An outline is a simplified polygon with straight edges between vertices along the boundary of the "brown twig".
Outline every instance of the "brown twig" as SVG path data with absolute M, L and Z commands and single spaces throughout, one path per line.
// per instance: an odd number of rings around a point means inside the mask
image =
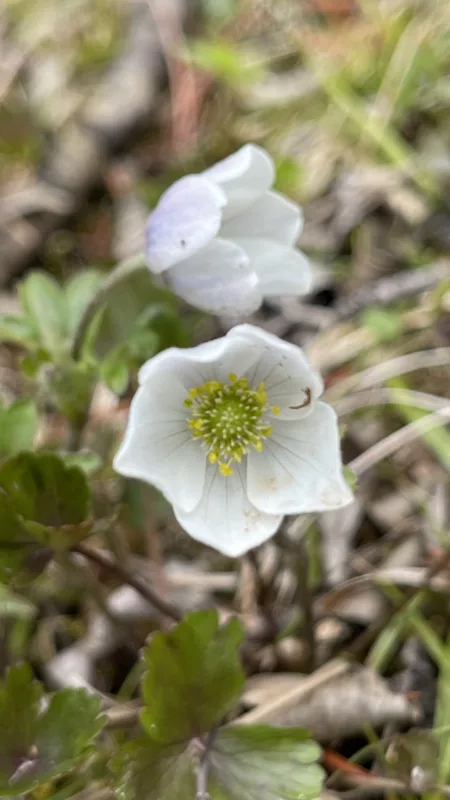
M 161 598 L 145 580 L 140 576 L 129 571 L 127 567 L 117 561 L 112 559 L 109 554 L 103 552 L 96 549 L 95 550 L 83 544 L 79 544 L 72 548 L 72 552 L 78 553 L 91 561 L 108 570 L 134 589 L 139 593 L 164 616 L 168 617 L 176 621 L 183 620 L 183 612 L 173 604 Z

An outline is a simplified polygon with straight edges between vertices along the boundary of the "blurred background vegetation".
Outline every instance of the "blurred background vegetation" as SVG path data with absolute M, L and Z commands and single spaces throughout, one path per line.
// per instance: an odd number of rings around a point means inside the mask
M 9 343 L 0 348 L 1 425 L 15 436 L 0 434 L 1 457 L 28 446 L 62 449 L 67 466 L 78 464 L 91 479 L 96 513 L 103 518 L 123 499 L 113 532 L 94 540 L 120 557 L 132 554 L 144 572 L 157 563 L 151 579 L 184 607 L 222 603 L 245 613 L 249 564 L 239 567 L 240 593 L 235 597 L 230 563 L 184 538 L 163 499 L 147 487 L 118 484 L 109 464 L 124 424 L 139 365 L 157 351 L 172 344 L 186 345 L 222 333 L 228 323 L 205 318 L 139 278 L 114 298 L 86 362 L 67 362 L 82 310 L 112 267 L 142 250 L 145 219 L 163 191 L 176 177 L 203 169 L 250 140 L 263 145 L 276 160 L 276 187 L 302 204 L 306 221 L 299 243 L 314 265 L 314 287 L 309 297 L 268 300 L 252 321 L 302 346 L 325 375 L 327 396 L 342 418 L 344 453 L 359 479 L 357 503 L 349 515 L 324 515 L 306 530 L 306 595 L 299 598 L 285 574 L 291 558 L 280 537 L 275 553 L 267 547 L 269 588 L 250 582 L 256 604 L 271 602 L 279 616 L 299 602 L 302 622 L 247 654 L 252 672 L 307 671 L 343 652 L 386 677 L 409 674 L 403 692 L 420 699 L 424 723 L 448 734 L 435 761 L 429 783 L 450 784 L 450 726 L 449 502 L 450 432 L 442 423 L 448 418 L 450 340 L 450 2 L 444 0 L 24 0 L 3 0 L 0 16 L 0 337 Z M 0 610 L 8 622 L 4 639 L 9 661 L 26 656 L 50 685 L 63 685 L 79 662 L 57 660 L 89 634 L 93 608 L 105 612 L 105 598 L 74 562 L 69 583 L 60 574 L 44 575 L 29 597 L 9 596 Z M 135 696 L 140 674 L 138 647 L 156 623 L 135 613 L 133 641 L 108 631 L 111 644 L 82 669 L 95 686 L 126 701 Z M 347 768 L 361 745 L 379 746 L 373 730 L 327 756 L 329 773 Z M 404 747 L 410 762 L 384 770 L 399 780 L 420 761 L 424 739 Z M 397 728 L 387 712 L 369 722 L 388 738 Z M 373 574 L 389 571 L 389 587 L 375 590 Z M 121 582 L 100 570 L 102 581 L 115 592 Z M 293 538 L 307 523 L 288 521 Z M 439 414 L 432 424 L 416 424 L 430 412 Z M 413 640 L 417 649 L 411 662 L 405 649 Z M 101 619 L 120 614 L 120 604 Z M 160 577 L 165 562 L 169 579 Z

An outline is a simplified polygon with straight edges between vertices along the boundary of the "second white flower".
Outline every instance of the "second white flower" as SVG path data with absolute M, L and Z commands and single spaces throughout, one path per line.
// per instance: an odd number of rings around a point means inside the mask
M 199 175 L 189 175 L 175 182 L 163 195 L 148 221 L 146 235 L 146 252 L 149 269 L 156 274 L 162 273 L 169 287 L 189 304 L 211 313 L 242 317 L 258 309 L 265 296 L 290 294 L 301 295 L 310 291 L 312 279 L 311 269 L 307 258 L 295 248 L 302 224 L 302 214 L 299 206 L 271 189 L 275 178 L 274 164 L 268 153 L 259 146 L 249 144 Z

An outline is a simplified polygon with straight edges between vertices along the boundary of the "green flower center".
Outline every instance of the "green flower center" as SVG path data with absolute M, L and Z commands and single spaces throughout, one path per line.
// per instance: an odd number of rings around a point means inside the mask
M 234 462 L 240 463 L 251 447 L 260 452 L 263 448 L 264 440 L 272 434 L 272 428 L 265 417 L 269 414 L 277 415 L 280 409 L 275 406 L 269 406 L 263 381 L 256 390 L 250 388 L 246 378 L 239 378 L 231 372 L 227 384 L 217 381 L 209 381 L 200 386 L 192 388 L 184 402 L 185 406 L 190 409 L 190 417 L 187 421 L 193 438 L 201 440 L 206 450 L 210 463 L 216 463 L 221 473 L 227 477 L 234 471 L 230 465 Z

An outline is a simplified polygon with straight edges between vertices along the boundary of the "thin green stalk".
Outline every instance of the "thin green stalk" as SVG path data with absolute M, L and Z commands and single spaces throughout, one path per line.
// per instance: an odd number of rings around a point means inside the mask
M 140 253 L 120 263 L 109 273 L 88 305 L 80 321 L 75 334 L 71 354 L 74 360 L 79 360 L 88 330 L 96 315 L 105 303 L 110 292 L 120 283 L 134 274 L 147 269 L 145 255 Z

